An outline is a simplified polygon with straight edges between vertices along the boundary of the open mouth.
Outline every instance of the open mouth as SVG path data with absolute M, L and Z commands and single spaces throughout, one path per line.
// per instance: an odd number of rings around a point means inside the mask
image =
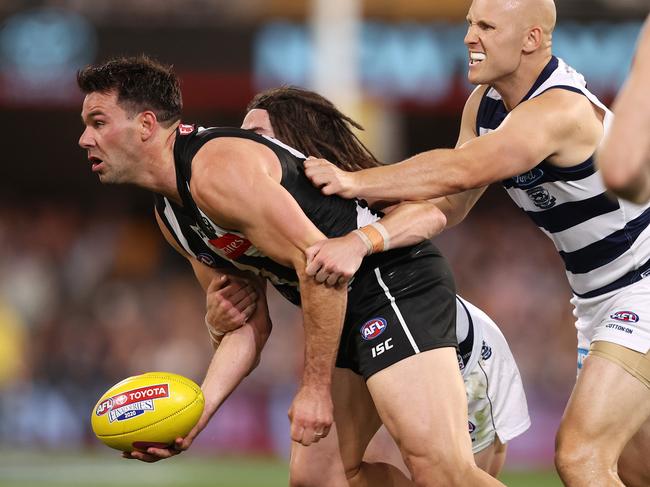
M 485 60 L 487 58 L 486 57 L 485 53 L 479 52 L 471 52 L 469 53 L 470 65 L 475 65 Z
M 92 169 L 93 171 L 97 171 L 102 163 L 103 163 L 103 160 L 97 157 L 91 156 L 89 156 L 88 159 L 89 161 L 92 165 Z

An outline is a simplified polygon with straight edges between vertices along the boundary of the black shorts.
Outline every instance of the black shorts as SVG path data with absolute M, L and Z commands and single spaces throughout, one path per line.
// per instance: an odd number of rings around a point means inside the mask
M 391 250 L 366 259 L 350 285 L 346 317 L 341 337 L 336 366 L 350 369 L 367 379 L 375 373 L 405 358 L 421 352 L 443 347 L 457 347 L 456 326 L 456 297 L 454 280 L 449 266 L 435 246 L 427 241 L 412 247 Z

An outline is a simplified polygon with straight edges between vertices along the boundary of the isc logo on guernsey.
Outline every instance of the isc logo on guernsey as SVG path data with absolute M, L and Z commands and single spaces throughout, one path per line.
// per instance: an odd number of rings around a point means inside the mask
M 360 332 L 364 340 L 371 340 L 377 337 L 382 334 L 385 330 L 387 326 L 387 321 L 380 317 L 368 321 L 361 327 Z

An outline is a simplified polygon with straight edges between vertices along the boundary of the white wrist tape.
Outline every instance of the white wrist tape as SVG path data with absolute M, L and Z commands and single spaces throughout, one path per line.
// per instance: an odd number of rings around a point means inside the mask
M 366 246 L 366 256 L 371 254 L 373 250 L 373 245 L 369 237 L 362 231 L 358 229 L 357 229 L 352 232 L 355 234 L 359 237 Z

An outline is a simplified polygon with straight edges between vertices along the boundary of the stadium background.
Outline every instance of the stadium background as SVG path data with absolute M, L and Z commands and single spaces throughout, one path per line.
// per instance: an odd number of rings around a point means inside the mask
M 211 351 L 203 323 L 204 298 L 186 263 L 165 245 L 153 223 L 151 196 L 132 188 L 101 187 L 76 143 L 82 129 L 79 117 L 81 100 L 73 77 L 80 66 L 114 55 L 147 53 L 175 66 L 183 81 L 186 120 L 209 125 L 239 125 L 247 102 L 257 90 L 287 82 L 323 92 L 366 126 L 365 141 L 383 160 L 394 161 L 427 148 L 454 146 L 462 104 L 470 88 L 464 80 L 466 56 L 462 43 L 468 1 L 296 0 L 41 0 L 1 0 L 0 11 L 0 431 L 0 485 L 286 485 L 287 411 L 299 373 L 302 348 L 298 313 L 271 293 L 274 330 L 259 367 L 231 397 L 184 458 L 149 466 L 124 461 L 96 441 L 89 430 L 89 413 L 100 393 L 122 377 L 150 370 L 170 370 L 200 381 Z M 575 340 L 568 288 L 559 259 L 552 246 L 497 188 L 491 188 L 465 223 L 435 239 L 454 267 L 460 293 L 494 317 L 507 337 L 522 372 L 533 424 L 530 430 L 511 444 L 507 465 L 509 485 L 556 485 L 557 478 L 529 476 L 525 471 L 551 469 L 554 434 L 575 376 Z M 592 90 L 610 104 L 628 69 L 640 24 L 650 7 L 647 0 L 559 0 L 555 52 L 585 74 Z

